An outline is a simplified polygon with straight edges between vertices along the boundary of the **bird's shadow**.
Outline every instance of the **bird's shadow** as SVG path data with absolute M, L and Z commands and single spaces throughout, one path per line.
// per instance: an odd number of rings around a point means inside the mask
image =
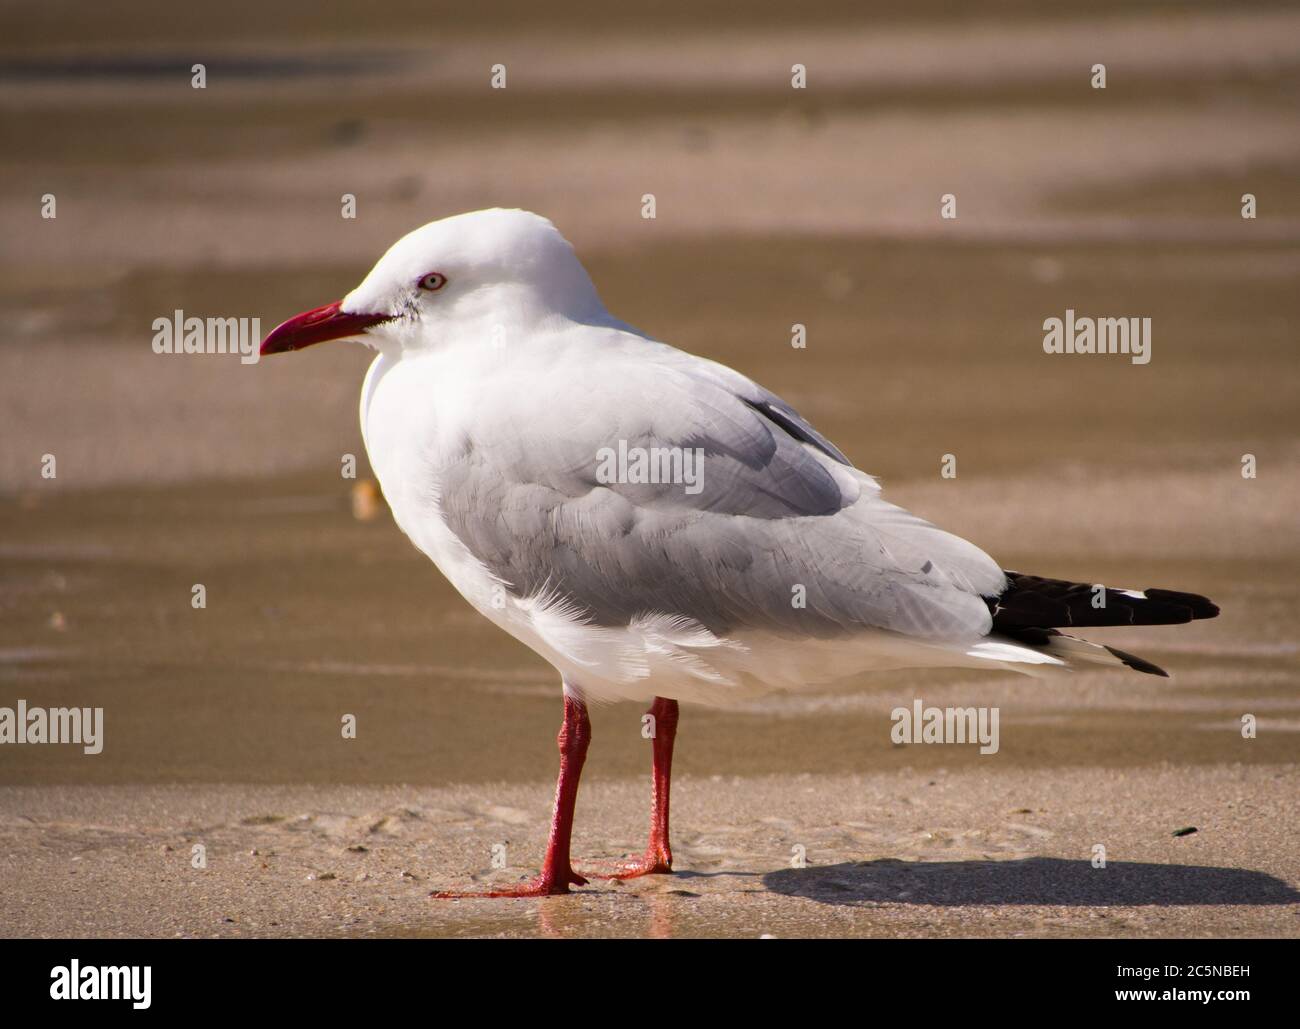
M 1001 861 L 908 862 L 891 859 L 779 870 L 763 876 L 764 885 L 775 893 L 836 905 L 880 903 L 944 906 L 977 905 L 1051 905 L 1075 907 L 1206 905 L 1274 905 L 1300 902 L 1300 893 L 1283 881 L 1262 872 L 1233 868 L 1128 862 L 1107 862 L 1104 868 L 1094 868 L 1090 861 L 1040 858 Z

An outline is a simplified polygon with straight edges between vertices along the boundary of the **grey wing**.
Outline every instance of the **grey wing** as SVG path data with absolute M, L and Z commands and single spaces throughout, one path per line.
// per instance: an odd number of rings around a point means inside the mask
M 649 613 L 687 617 L 721 637 L 752 628 L 786 634 L 832 636 L 872 627 L 925 637 L 976 637 L 987 633 L 991 620 L 982 595 L 996 595 L 1006 582 L 996 563 L 976 547 L 882 500 L 874 480 L 850 467 L 842 454 L 783 401 L 727 368 L 686 356 L 628 367 L 626 377 L 608 366 L 580 409 L 524 400 L 500 418 L 478 418 L 473 445 L 442 474 L 441 505 L 448 526 L 472 553 L 519 598 L 550 594 L 575 605 L 593 625 L 618 626 Z M 677 449 L 700 454 L 698 483 L 602 481 L 599 457 L 622 445 L 630 452 Z

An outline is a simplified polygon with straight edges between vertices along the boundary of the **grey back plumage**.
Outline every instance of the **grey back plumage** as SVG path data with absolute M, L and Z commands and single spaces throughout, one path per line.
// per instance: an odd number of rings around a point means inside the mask
M 573 604 L 596 626 L 618 626 L 647 613 L 691 618 L 721 637 L 752 630 L 827 637 L 874 628 L 925 637 L 978 637 L 989 631 L 989 609 L 980 596 L 997 594 L 1005 584 L 999 566 L 978 548 L 881 499 L 878 487 L 784 401 L 730 369 L 627 333 L 592 329 L 580 376 L 559 381 L 530 354 L 512 355 L 512 370 L 497 382 L 515 385 L 508 402 L 479 413 L 456 458 L 437 471 L 440 506 L 447 526 L 479 561 L 518 597 L 552 596 Z M 620 449 L 699 451 L 702 456 L 697 489 L 680 482 L 601 481 L 600 458 Z

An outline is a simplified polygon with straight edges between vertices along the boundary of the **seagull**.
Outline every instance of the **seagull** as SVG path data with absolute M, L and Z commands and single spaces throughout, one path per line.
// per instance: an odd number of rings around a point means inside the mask
M 540 655 L 559 672 L 563 694 L 559 773 L 548 845 L 539 875 L 511 887 L 434 896 L 534 897 L 564 893 L 589 881 L 571 865 L 570 842 L 578 786 L 591 735 L 589 703 L 647 701 L 652 749 L 652 814 L 647 851 L 600 877 L 621 879 L 672 872 L 668 796 L 680 702 L 725 706 L 874 672 L 926 667 L 999 669 L 1041 675 L 1096 664 L 1167 674 L 1142 658 L 1062 632 L 1064 628 L 1182 623 L 1219 614 L 1205 596 L 1160 589 L 1115 589 L 1005 570 L 978 547 L 885 500 L 880 487 L 784 400 L 735 370 L 660 342 L 609 314 L 570 244 L 548 219 L 523 210 L 491 209 L 436 220 L 399 239 L 346 298 L 289 318 L 262 341 L 261 355 L 295 351 L 328 340 L 356 340 L 378 351 L 361 386 L 360 418 L 367 454 L 397 524 L 478 612 Z

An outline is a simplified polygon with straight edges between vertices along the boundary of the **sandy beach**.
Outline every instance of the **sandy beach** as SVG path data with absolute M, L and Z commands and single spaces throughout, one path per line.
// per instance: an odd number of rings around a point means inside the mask
M 1077 936 L 1257 937 L 1294 935 L 1300 866 L 1292 838 L 1299 792 L 1295 767 L 1225 765 L 1191 771 L 1167 765 L 1126 770 L 1060 769 L 1023 772 L 901 769 L 864 776 L 793 774 L 774 776 L 687 778 L 677 784 L 676 874 L 619 883 L 594 883 L 569 896 L 527 901 L 431 900 L 429 891 L 524 878 L 546 838 L 548 786 L 495 784 L 435 789 L 407 787 L 45 787 L 6 791 L 0 826 L 10 932 L 123 936 L 413 936 L 852 937 Z M 575 847 L 589 869 L 607 867 L 641 847 L 643 785 L 598 780 L 583 789 Z M 505 868 L 491 868 L 493 848 L 504 848 Z M 192 868 L 196 846 L 202 846 L 206 868 Z M 1093 865 L 1097 846 L 1105 847 L 1105 867 Z
M 518 6 L 507 28 L 472 10 L 436 20 L 420 4 L 396 4 L 407 30 L 347 14 L 317 25 L 302 5 L 240 5 L 224 19 L 195 14 L 62 17 L 56 2 L 0 46 L 0 128 L 25 143 L 0 155 L 0 704 L 103 708 L 104 748 L 0 745 L 0 936 L 1299 936 L 1300 594 L 1300 290 L 1300 17 L 1280 5 L 1037 9 L 1010 2 L 995 18 L 949 21 L 940 5 L 886 7 L 867 23 L 849 5 L 818 7 L 795 30 L 766 2 L 737 30 L 670 3 L 656 26 Z M 385 509 L 359 520 L 346 457 L 369 479 L 355 408 L 369 352 L 342 345 L 247 365 L 233 355 L 157 355 L 150 323 L 175 311 L 276 321 L 344 295 L 392 240 L 426 220 L 495 203 L 541 211 L 572 240 L 610 309 L 662 340 L 731 365 L 784 396 L 902 504 L 1027 573 L 1208 594 L 1223 615 L 1187 626 L 1095 630 L 1088 637 L 1156 660 L 1173 678 L 1096 672 L 1048 682 L 995 673 L 916 671 L 768 698 L 742 710 L 683 709 L 674 788 L 676 874 L 535 902 L 431 901 L 431 890 L 518 879 L 537 868 L 550 812 L 561 694 L 552 669 L 476 615 L 399 532 Z M 650 759 L 635 707 L 596 708 L 573 850 L 599 866 L 642 847 Z M 999 751 L 892 743 L 890 712 L 914 701 L 1000 709 Z M 1152 358 L 1044 354 L 1042 322 L 1067 311 L 1152 319 Z M 510 88 L 491 92 L 487 68 L 507 64 Z M 1108 89 L 1089 89 L 1088 67 L 1105 59 Z M 789 89 L 793 61 L 808 65 L 810 89 Z M 208 62 L 208 89 L 189 88 L 195 60 Z M 358 219 L 339 218 L 341 194 L 358 197 Z M 957 194 L 958 219 L 937 216 L 944 193 Z M 1240 217 L 1244 193 L 1258 196 L 1259 218 Z M 640 217 L 643 193 L 657 194 L 658 217 Z M 808 347 L 790 347 L 792 324 L 807 325 Z M 40 218 L 45 193 L 58 196 L 58 218 Z M 942 455 L 956 455 L 957 478 L 940 477 Z

